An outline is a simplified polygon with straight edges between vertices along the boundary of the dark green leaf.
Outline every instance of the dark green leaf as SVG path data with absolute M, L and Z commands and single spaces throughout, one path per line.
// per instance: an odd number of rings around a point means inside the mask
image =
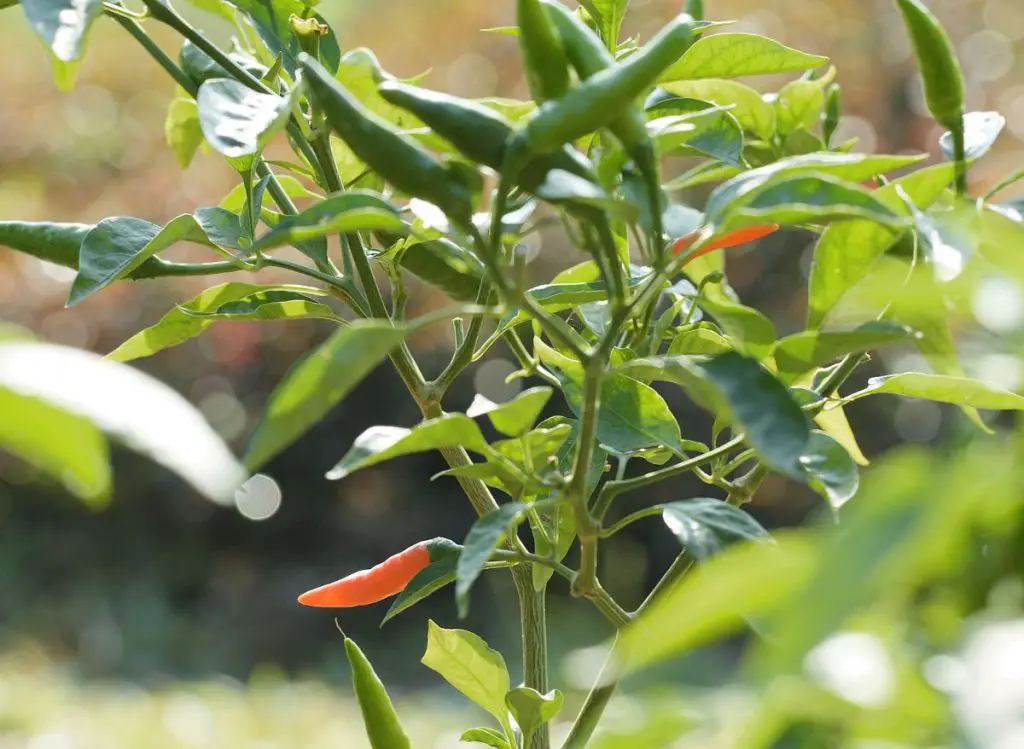
M 889 322 L 869 322 L 853 330 L 823 332 L 807 331 L 789 336 L 779 341 L 772 352 L 780 373 L 792 376 L 801 375 L 827 365 L 848 354 L 864 352 L 889 344 L 902 342 L 918 337 L 916 332 L 905 326 Z
M 149 258 L 180 241 L 194 242 L 212 247 L 237 248 L 240 240 L 240 228 L 237 216 L 219 208 L 198 209 L 194 214 L 181 214 L 163 227 L 133 217 L 117 217 L 105 219 L 90 230 L 83 239 L 79 253 L 79 272 L 72 286 L 67 305 L 72 307 L 115 281 L 129 276 Z
M 829 435 L 821 431 L 813 430 L 800 458 L 800 462 L 807 476 L 807 483 L 824 497 L 835 511 L 856 495 L 859 484 L 859 475 L 856 463 L 844 447 Z
M 217 321 L 209 315 L 232 303 L 269 292 L 280 291 L 305 295 L 324 295 L 322 291 L 313 287 L 297 286 L 265 286 L 235 282 L 230 282 L 207 289 L 193 299 L 171 310 L 156 323 L 133 336 L 107 355 L 108 360 L 123 362 L 152 355 L 160 351 L 180 344 L 200 334 Z
M 50 49 L 56 60 L 67 63 L 80 59 L 84 48 L 85 38 L 93 21 L 103 13 L 101 0 L 21 0 L 21 4 L 27 19 L 35 32 L 40 36 Z
M 472 301 L 476 299 L 485 272 L 480 260 L 471 252 L 449 240 L 441 238 L 436 240 L 416 243 L 406 247 L 400 254 L 399 263 L 402 267 L 423 281 L 441 290 L 457 301 Z
M 743 155 L 744 143 L 743 130 L 737 119 L 723 108 L 713 107 L 707 111 L 689 115 L 665 117 L 650 123 L 649 130 L 662 154 L 682 156 L 702 154 L 737 167 L 745 166 Z
M 109 501 L 111 490 L 111 476 L 108 445 L 101 432 L 88 420 L 38 399 L 20 394 L 0 387 L 0 448 L 20 458 L 61 483 L 66 489 L 91 506 L 97 508 L 105 506 Z
M 963 123 L 965 142 L 965 160 L 973 160 L 979 158 L 988 153 L 1006 125 L 1006 120 L 999 112 L 990 111 L 986 112 L 970 112 L 964 115 Z M 940 137 L 940 147 L 946 158 L 952 161 L 954 157 L 953 150 L 953 132 L 947 131 Z
M 703 561 L 719 553 L 734 543 L 753 540 L 762 540 L 769 537 L 768 532 L 746 512 L 721 500 L 706 498 L 699 498 L 670 503 L 662 506 L 662 516 L 665 523 L 687 552 L 699 561 Z
M 253 250 L 265 250 L 321 238 L 340 233 L 352 233 L 360 231 L 383 231 L 404 234 L 407 229 L 397 210 L 379 194 L 368 190 L 356 190 L 332 196 L 312 205 L 295 215 L 285 218 L 272 230 L 258 239 L 253 246 Z
M 437 560 L 432 561 L 411 580 L 393 602 L 382 621 L 382 625 L 397 615 L 421 601 L 455 580 L 456 568 L 459 556 L 455 554 L 446 554 Z
M 495 550 L 507 533 L 514 532 L 515 527 L 522 521 L 523 515 L 528 508 L 525 504 L 514 502 L 503 505 L 477 520 L 467 535 L 457 564 L 455 594 L 460 619 L 468 614 L 470 590 L 482 571 L 491 554 Z
M 672 81 L 715 78 L 730 79 L 744 76 L 801 72 L 819 67 L 828 62 L 828 58 L 801 52 L 759 35 L 743 33 L 723 33 L 704 37 L 695 42 L 679 61 L 670 67 L 661 77 L 661 82 Z
M 299 49 L 298 40 L 291 27 L 289 19 L 293 14 L 303 18 L 305 6 L 301 0 L 231 0 L 232 4 L 240 9 L 247 15 L 272 57 L 283 56 L 285 70 L 294 77 Z
M 247 466 L 254 467 L 261 465 L 289 445 L 320 420 L 394 348 L 402 341 L 407 331 L 404 327 L 395 327 L 390 322 L 361 320 L 337 331 L 323 344 L 296 364 L 272 394 L 265 414 L 251 438 L 246 457 Z
M 461 446 L 478 453 L 487 452 L 488 446 L 476 423 L 466 415 L 454 413 L 423 421 L 411 429 L 392 426 L 374 426 L 364 431 L 345 455 L 327 474 L 328 480 L 340 480 L 356 470 L 374 465 L 399 456 L 449 447 Z
M 25 398 L 38 399 L 53 408 L 72 413 L 89 421 L 135 450 L 177 473 L 205 496 L 218 503 L 229 503 L 247 476 L 222 440 L 207 423 L 200 413 L 175 391 L 146 374 L 125 365 L 108 361 L 91 352 L 62 346 L 14 340 L 0 344 L 0 389 Z M 81 428 L 75 432 L 89 440 Z
M 467 411 L 467 415 L 474 418 L 481 415 L 486 414 L 497 431 L 509 437 L 516 437 L 528 431 L 534 424 L 553 393 L 553 389 L 546 386 L 538 386 L 519 393 L 513 400 L 503 404 L 496 404 L 478 396 Z

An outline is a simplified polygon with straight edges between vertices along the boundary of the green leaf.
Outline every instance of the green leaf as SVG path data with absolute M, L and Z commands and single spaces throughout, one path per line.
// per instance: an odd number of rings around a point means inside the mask
M 871 395 L 880 394 L 890 394 L 982 409 L 1003 410 L 1024 410 L 1024 396 L 974 379 L 944 375 L 909 372 L 872 378 L 867 387 L 842 399 L 843 404 Z
M 784 386 L 754 361 L 734 352 L 728 352 L 699 365 L 706 378 L 714 387 L 735 421 L 739 424 L 748 441 L 768 467 L 793 478 L 802 479 L 801 458 L 810 436 L 808 419 Z
M 868 220 L 852 220 L 828 226 L 816 245 L 809 283 L 809 328 L 820 327 L 829 313 L 846 293 L 865 277 L 873 265 L 900 236 L 900 231 Z M 874 197 L 895 212 L 907 215 L 908 211 L 897 191 L 898 186 L 922 209 L 931 204 L 947 187 L 953 178 L 953 165 L 943 164 L 919 170 L 874 191 Z
M 74 306 L 117 280 L 127 277 L 151 257 L 180 241 L 187 241 L 212 247 L 238 248 L 240 240 L 240 227 L 237 216 L 218 208 L 202 208 L 191 214 L 181 214 L 162 227 L 133 217 L 116 217 L 104 219 L 85 235 L 79 253 L 79 271 L 70 291 L 67 307 Z
M 482 571 L 491 554 L 507 534 L 514 532 L 515 527 L 522 521 L 527 505 L 515 501 L 504 505 L 479 518 L 474 524 L 467 535 L 457 564 L 456 573 L 455 595 L 459 615 L 462 619 L 468 614 L 470 590 Z
M 408 330 L 404 327 L 396 327 L 385 321 L 360 320 L 338 331 L 319 347 L 297 363 L 272 393 L 266 412 L 251 438 L 245 459 L 250 468 L 261 465 L 291 444 L 321 419 L 386 356 L 402 341 Z
M 511 401 L 499 405 L 477 396 L 467 411 L 467 415 L 474 418 L 481 415 L 486 414 L 496 430 L 509 437 L 517 437 L 528 431 L 534 424 L 553 393 L 553 389 L 546 386 L 538 386 L 521 392 Z
M 318 319 L 329 320 L 340 323 L 346 323 L 344 319 L 337 316 L 330 306 L 314 301 L 304 293 L 288 290 L 270 290 L 255 293 L 240 300 L 226 303 L 215 310 L 207 312 L 185 310 L 188 314 L 201 317 L 210 317 L 217 320 L 252 321 L 269 321 L 293 319 Z
M 920 238 L 924 261 L 932 267 L 936 279 L 941 282 L 951 281 L 960 275 L 969 261 L 976 253 L 982 238 L 982 205 L 972 199 L 958 200 L 950 206 L 935 207 L 927 213 L 921 211 L 910 201 L 908 205 Z
M 697 99 L 710 102 L 720 107 L 730 107 L 729 112 L 745 130 L 763 139 L 770 139 L 776 130 L 775 111 L 772 105 L 766 102 L 756 90 L 744 84 L 734 81 L 721 79 L 677 81 L 663 84 L 662 88 L 681 97 Z
M 298 286 L 268 286 L 234 282 L 230 282 L 207 289 L 191 300 L 172 309 L 155 324 L 134 335 L 106 356 L 110 360 L 124 362 L 153 355 L 158 352 L 178 345 L 200 334 L 216 322 L 216 318 L 209 315 L 233 303 L 250 298 L 259 298 L 269 292 L 284 292 L 305 295 L 324 295 L 323 291 L 314 287 Z
M 853 458 L 841 444 L 825 432 L 813 430 L 800 458 L 800 462 L 807 476 L 807 483 L 824 497 L 829 503 L 833 510 L 838 510 L 857 493 L 859 482 L 858 468 Z
M 218 503 L 228 504 L 247 476 L 222 440 L 207 423 L 199 412 L 175 391 L 150 376 L 125 365 L 108 361 L 88 351 L 55 345 L 31 342 L 9 341 L 0 344 L 0 388 L 22 397 L 38 399 L 50 406 L 86 419 L 135 450 L 177 473 L 203 495 Z
M 709 323 L 700 323 L 688 329 L 684 329 L 675 336 L 669 346 L 668 355 L 672 356 L 683 355 L 715 355 L 732 350 L 729 340 L 724 337 Z
M 506 704 L 524 736 L 524 743 L 528 744 L 534 732 L 541 726 L 556 717 L 562 708 L 563 696 L 559 689 L 552 690 L 545 695 L 532 688 L 522 686 L 511 690 L 505 697 Z
M 703 37 L 695 42 L 680 59 L 661 76 L 661 82 L 684 80 L 723 78 L 728 79 L 745 76 L 801 72 L 817 68 L 828 62 L 828 57 L 809 54 L 790 48 L 766 37 L 747 33 L 723 33 Z
M 421 601 L 455 580 L 458 555 L 454 554 L 446 554 L 435 561 L 432 561 L 414 577 L 394 600 L 381 623 L 382 625 L 397 615 Z
M 101 0 L 21 0 L 21 4 L 26 17 L 33 29 L 47 45 L 56 59 L 61 62 L 68 63 L 80 59 L 83 53 L 86 36 L 92 23 L 103 12 Z
M 310 198 L 318 201 L 323 200 L 323 195 L 310 189 L 296 178 L 289 175 L 278 175 L 277 180 L 287 196 L 294 199 L 305 199 Z M 220 201 L 219 207 L 234 213 L 239 213 L 243 208 L 246 199 L 245 188 L 243 184 L 238 184 Z
M 806 479 L 799 459 L 810 436 L 809 421 L 786 387 L 756 362 L 735 352 L 729 352 L 706 361 L 683 356 L 637 359 L 623 365 L 620 370 L 641 378 L 671 382 L 685 388 L 698 404 L 728 420 L 756 451 L 763 462 L 772 469 L 798 481 Z
M 986 112 L 970 112 L 965 114 L 963 121 L 965 144 L 965 160 L 977 160 L 989 152 L 1006 125 L 1006 119 L 999 112 L 990 111 Z M 940 146 L 943 153 L 951 162 L 954 158 L 953 147 L 953 132 L 947 131 L 940 137 Z
M 195 101 L 190 98 L 182 97 L 177 97 L 170 102 L 165 123 L 165 137 L 182 169 L 186 169 L 190 165 L 203 141 L 203 134 L 199 122 L 198 111 Z
M 460 737 L 460 742 L 471 743 L 479 743 L 497 749 L 510 749 L 508 742 L 500 732 L 492 728 L 484 727 L 477 727 L 466 730 Z
M 439 674 L 453 687 L 497 719 L 502 726 L 507 726 L 507 714 L 504 697 L 510 688 L 508 673 L 502 656 L 491 648 L 478 636 L 468 631 L 443 629 L 429 620 L 427 649 L 421 662 Z
M 726 231 L 746 225 L 758 223 L 775 223 L 784 227 L 814 222 L 818 223 L 852 218 L 864 218 L 883 225 L 904 226 L 909 223 L 906 217 L 895 212 L 874 197 L 869 190 L 853 183 L 829 176 L 807 174 L 789 176 L 770 181 L 747 192 L 724 206 L 714 196 L 709 200 L 708 221 L 721 231 Z M 715 200 L 715 211 L 711 210 L 711 200 Z
M 597 426 L 597 438 L 600 443 L 621 453 L 629 453 L 649 447 L 665 446 L 680 455 L 684 454 L 679 426 L 664 399 L 651 387 L 622 374 L 610 374 L 603 379 L 600 390 L 600 407 Z M 581 380 L 548 361 L 555 367 L 562 383 L 566 400 L 576 416 L 580 416 L 584 394 Z
M 777 117 L 777 131 L 782 136 L 787 136 L 795 132 L 813 130 L 818 123 L 825 105 L 825 91 L 835 78 L 835 71 L 833 67 L 828 74 L 812 80 L 802 79 L 790 82 L 781 88 L 774 103 Z M 812 150 L 820 151 L 820 147 Z
M 111 475 L 108 445 L 101 432 L 88 420 L 36 398 L 24 396 L 0 386 L 0 448 L 34 466 L 62 484 L 66 489 L 93 508 L 101 508 L 109 502 L 111 490 Z
M 258 239 L 253 246 L 253 250 L 266 250 L 341 233 L 352 233 L 360 231 L 384 231 L 405 234 L 407 229 L 397 210 L 379 194 L 368 190 L 356 190 L 332 196 L 312 205 L 295 215 L 286 217 L 272 230 Z
M 618 42 L 621 25 L 629 4 L 629 0 L 589 0 L 583 4 L 591 14 L 598 25 L 601 36 L 608 48 L 614 50 Z
M 383 71 L 377 58 L 372 50 L 362 47 L 349 50 L 342 56 L 336 77 L 341 84 L 372 113 L 402 130 L 418 130 L 424 128 L 424 124 L 409 112 L 386 101 L 378 92 L 378 84 L 393 77 Z
M 706 211 L 709 217 L 722 214 L 738 201 L 747 200 L 749 195 L 799 176 L 828 177 L 849 182 L 861 182 L 885 173 L 920 162 L 926 155 L 896 156 L 822 152 L 786 158 L 740 174 L 719 186 L 708 199 Z M 889 210 L 896 210 L 896 200 L 885 200 L 883 191 L 876 191 L 875 195 Z
M 300 0 L 231 0 L 232 4 L 246 14 L 273 58 L 283 56 L 285 70 L 293 77 L 297 66 L 297 58 L 300 50 L 298 40 L 293 31 L 289 19 L 292 14 L 304 18 L 305 4 Z
M 80 247 L 86 235 L 93 229 L 94 225 L 74 223 L 51 222 L 0 221 L 0 246 L 5 246 L 41 260 L 77 270 Z
M 908 327 L 890 322 L 868 322 L 853 330 L 824 332 L 806 331 L 786 337 L 775 345 L 773 355 L 780 373 L 791 377 L 801 375 L 830 364 L 847 354 L 865 352 L 886 345 L 911 340 L 919 335 Z
M 769 538 L 768 532 L 746 512 L 721 500 L 706 498 L 697 498 L 662 505 L 662 519 L 686 551 L 699 561 L 704 561 L 721 552 L 732 544 L 743 541 L 757 541 Z
M 706 297 L 699 297 L 694 300 L 702 310 L 713 316 L 722 329 L 731 338 L 729 342 L 759 360 L 764 358 L 768 355 L 775 343 L 776 333 L 774 326 L 769 319 L 755 309 L 723 299 L 717 302 Z
M 615 652 L 614 676 L 620 676 L 652 666 L 742 628 L 746 617 L 761 615 L 782 608 L 809 580 L 819 562 L 816 547 L 797 531 L 777 536 L 777 543 L 738 544 L 715 556 L 689 574 L 657 601 L 641 616 L 621 632 Z
M 728 111 L 708 104 L 708 110 L 689 115 L 664 117 L 650 122 L 648 128 L 660 152 L 665 155 L 683 156 L 701 154 L 736 167 L 746 166 L 743 157 L 744 142 L 743 129 L 738 120 Z
M 564 417 L 553 417 L 519 438 L 513 438 L 496 442 L 492 446 L 496 452 L 518 467 L 524 474 L 531 475 L 542 472 L 550 460 L 572 433 L 573 427 Z
M 295 90 L 287 97 L 258 92 L 237 81 L 223 78 L 206 81 L 199 89 L 196 101 L 201 129 L 208 143 L 217 151 L 232 159 L 239 159 L 259 154 L 273 136 L 284 128 L 290 116 Z
M 488 445 L 476 423 L 466 415 L 454 413 L 423 421 L 411 429 L 392 426 L 375 426 L 366 430 L 357 437 L 353 445 L 340 461 L 326 474 L 327 480 L 340 480 L 357 470 L 371 466 L 399 456 L 449 447 L 464 447 L 475 452 L 484 453 L 488 452 Z
M 413 243 L 401 252 L 399 263 L 403 268 L 425 282 L 439 289 L 456 301 L 472 301 L 476 299 L 484 273 L 483 263 L 468 250 L 444 238 L 430 241 Z

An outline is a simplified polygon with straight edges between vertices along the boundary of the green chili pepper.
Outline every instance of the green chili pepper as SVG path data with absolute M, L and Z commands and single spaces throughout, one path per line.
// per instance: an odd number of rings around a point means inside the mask
M 0 221 L 0 245 L 57 265 L 77 270 L 79 265 L 79 250 L 84 238 L 95 226 L 90 224 L 50 222 Z M 127 277 L 134 279 L 153 278 L 168 274 L 163 271 L 165 264 L 156 257 L 148 259 Z
M 841 118 L 842 105 L 841 96 L 841 88 L 839 84 L 832 84 L 827 91 L 825 109 L 822 121 L 822 133 L 824 144 L 829 147 L 837 128 Z
M 960 194 L 966 192 L 965 150 L 963 124 L 965 100 L 965 82 L 951 40 L 936 17 L 920 0 L 896 0 L 911 39 L 923 81 L 926 104 L 931 114 L 938 123 L 952 132 L 954 143 L 954 159 L 957 165 L 957 189 Z
M 901 12 L 913 45 L 923 79 L 926 103 L 930 112 L 938 123 L 951 130 L 962 126 L 965 94 L 965 83 L 952 43 L 939 21 L 920 0 L 896 0 Z
M 661 204 L 660 174 L 656 151 L 646 129 L 646 120 L 641 107 L 632 101 L 659 73 L 654 73 L 639 89 L 638 93 L 614 105 L 618 115 L 607 124 L 607 128 L 619 141 L 628 155 L 633 159 L 644 176 L 654 224 L 654 234 L 660 244 L 664 239 L 660 212 L 657 207 Z M 580 79 L 591 85 L 594 76 L 612 74 L 606 71 L 623 72 L 598 35 L 559 3 L 547 3 L 556 26 L 563 40 L 570 62 Z M 692 18 L 683 13 L 659 37 L 665 39 L 665 58 L 669 65 L 681 56 L 694 40 Z M 656 38 L 627 64 L 639 64 L 638 58 L 642 54 L 650 54 Z M 683 40 L 677 41 L 676 33 Z
M 531 94 L 538 103 L 559 98 L 569 90 L 570 80 L 565 48 L 548 11 L 542 0 L 518 0 L 517 9 L 518 39 L 527 81 Z
M 400 721 L 386 690 L 369 661 L 354 641 L 346 637 L 344 643 L 347 657 L 351 667 L 354 690 L 359 703 L 371 749 L 411 749 L 411 743 Z
M 456 301 L 470 302 L 475 300 L 485 275 L 485 268 L 476 256 L 449 240 L 441 238 L 413 245 L 402 252 L 399 263 L 405 269 L 425 282 L 439 289 Z
M 436 133 L 449 142 L 463 155 L 470 160 L 497 170 L 502 168 L 507 146 L 515 134 L 514 126 L 498 113 L 481 104 L 449 95 L 393 81 L 386 81 L 379 84 L 378 91 L 385 100 L 412 113 Z M 583 155 L 567 144 L 561 149 L 531 160 L 521 171 L 518 181 L 522 188 L 532 193 L 542 182 L 550 169 L 560 169 L 592 181 L 597 181 L 592 166 Z
M 473 191 L 462 170 L 453 165 L 443 165 L 428 152 L 372 114 L 317 62 L 303 53 L 299 59 L 305 78 L 331 126 L 356 155 L 384 179 L 403 192 L 437 205 L 454 221 L 465 226 L 470 224 L 473 210 Z
M 682 56 L 695 39 L 695 22 L 687 14 L 680 14 L 623 64 L 597 72 L 558 100 L 540 109 L 538 113 L 527 125 L 521 135 L 528 149 L 534 153 L 550 152 L 565 144 L 606 126 L 620 116 L 624 108 L 633 105 L 637 97 L 656 82 L 659 75 Z

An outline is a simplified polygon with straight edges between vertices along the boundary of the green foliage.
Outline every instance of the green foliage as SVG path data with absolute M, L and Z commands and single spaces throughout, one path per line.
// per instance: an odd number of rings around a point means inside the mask
M 284 377 L 250 439 L 246 464 L 262 466 L 316 425 L 387 357 L 423 415 L 414 427 L 376 426 L 364 431 L 328 474 L 332 480 L 403 455 L 439 450 L 478 515 L 461 548 L 426 560 L 414 547 L 385 622 L 453 581 L 458 614 L 467 615 L 471 587 L 486 568 L 510 568 L 520 601 L 525 683 L 512 687 L 503 657 L 473 633 L 430 625 L 424 663 L 492 716 L 499 726 L 469 729 L 463 740 L 503 749 L 549 749 L 548 724 L 562 708 L 562 694 L 547 684 L 544 597 L 554 572 L 619 631 L 608 664 L 576 720 L 565 747 L 580 749 L 591 739 L 617 680 L 751 627 L 763 636 L 744 644 L 736 681 L 747 699 L 726 744 L 706 732 L 702 745 L 756 749 L 879 737 L 916 746 L 897 725 L 915 725 L 896 701 L 875 713 L 817 680 L 812 666 L 834 638 L 867 637 L 879 648 L 909 641 L 900 667 L 917 681 L 901 693 L 940 699 L 919 675 L 927 659 L 943 653 L 969 607 L 945 599 L 985 600 L 1005 573 L 1020 509 L 1018 441 L 967 433 L 953 457 L 900 453 L 867 470 L 843 406 L 881 393 L 957 405 L 980 431 L 996 431 L 978 410 L 1024 411 L 1024 396 L 965 373 L 961 350 L 1014 357 L 1020 342 L 979 313 L 991 278 L 1024 284 L 1022 211 L 991 199 L 1024 173 L 1013 169 L 986 197 L 967 196 L 966 168 L 987 155 L 1007 122 L 998 112 L 964 113 L 963 77 L 943 28 L 920 0 L 898 0 L 924 78 L 927 107 L 946 132 L 938 144 L 952 164 L 921 166 L 927 155 L 868 155 L 833 142 L 842 114 L 837 75 L 826 59 L 751 33 L 708 33 L 716 26 L 681 14 L 644 43 L 619 39 L 628 1 L 589 0 L 575 13 L 551 0 L 520 2 L 516 30 L 534 102 L 464 100 L 395 81 L 366 48 L 341 53 L 334 32 L 298 0 L 243 0 L 196 4 L 230 22 L 238 10 L 258 35 L 227 54 L 161 0 L 145 0 L 146 18 L 111 3 L 22 0 L 23 10 L 69 83 L 93 19 L 111 14 L 179 85 L 164 125 L 168 145 L 185 168 L 205 142 L 238 173 L 239 183 L 216 208 L 201 208 L 161 226 L 131 217 L 111 217 L 94 225 L 0 221 L 0 243 L 76 271 L 69 306 L 121 280 L 282 269 L 306 277 L 313 286 L 229 282 L 211 286 L 114 350 L 108 359 L 5 336 L 0 351 L 0 444 L 98 508 L 111 494 L 105 431 L 175 470 L 215 502 L 229 500 L 245 473 L 212 431 L 178 395 L 120 364 L 181 344 L 220 321 L 326 320 L 337 328 Z M 722 250 L 782 229 L 806 229 L 815 242 L 807 293 L 808 325 L 781 338 L 774 322 L 731 289 Z M 600 582 L 617 530 L 659 513 L 683 550 L 648 601 L 630 614 Z M 770 472 L 815 490 L 831 511 L 799 530 L 769 535 L 743 508 Z M 542 382 L 500 405 L 478 396 L 466 413 L 445 410 L 453 383 L 494 346 L 507 346 L 526 376 Z M 345 641 L 372 745 L 409 745 L 384 689 L 359 649 Z M 589 259 L 530 288 L 523 239 L 558 224 Z M 653 709 L 640 726 L 597 735 L 595 747 L 667 745 L 701 726 Z M 881 374 L 845 397 L 839 389 L 882 346 L 917 348 L 933 370 Z M 619 496 L 686 473 L 716 493 L 659 505 L 651 499 L 612 524 Z M 455 351 L 430 381 L 404 343 L 410 333 L 451 318 Z M 406 274 L 450 295 L 456 306 L 410 320 Z M 177 64 L 152 42 L 148 29 L 163 23 L 185 39 Z M 715 423 L 707 435 L 670 408 L 681 396 L 710 412 Z M 183 240 L 207 248 L 214 261 L 174 263 L 161 255 Z M 803 73 L 768 95 L 735 78 Z M 663 177 L 661 160 L 676 156 L 697 159 L 688 173 Z M 262 152 L 281 134 L 293 152 L 286 160 L 265 161 Z M 704 205 L 688 205 L 679 189 L 714 184 Z M 920 739 L 931 747 L 955 742 L 953 729 L 945 725 Z M 646 473 L 626 472 L 634 457 L 646 461 Z M 795 244 L 788 230 L 769 241 Z

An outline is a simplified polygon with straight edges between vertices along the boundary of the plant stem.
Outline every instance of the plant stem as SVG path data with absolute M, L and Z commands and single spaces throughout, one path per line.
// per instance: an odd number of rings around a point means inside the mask
M 548 691 L 547 680 L 547 670 L 548 662 L 545 589 L 538 591 L 534 589 L 532 572 L 529 566 L 521 565 L 513 568 L 513 578 L 519 599 L 523 656 L 524 684 L 544 694 Z M 550 749 L 549 726 L 545 723 L 535 731 L 526 749 Z
M 343 279 L 294 262 L 268 255 L 263 258 L 264 265 L 283 268 L 321 281 L 329 286 L 331 290 L 337 294 L 355 313 L 363 317 L 368 316 L 368 311 L 365 305 L 365 301 L 359 298 L 358 290 L 353 287 L 350 279 Z
M 194 99 L 199 88 L 170 57 L 155 43 L 138 22 L 106 8 L 107 15 L 124 28 L 169 75 Z
M 571 482 L 567 492 L 567 499 L 574 512 L 580 546 L 580 570 L 572 586 L 572 595 L 592 597 L 597 585 L 597 559 L 598 527 L 590 513 L 588 505 L 587 482 L 590 462 L 596 437 L 596 430 L 600 404 L 600 386 L 603 373 L 603 359 L 594 359 L 586 368 L 584 378 L 584 393 L 580 411 L 580 424 Z

